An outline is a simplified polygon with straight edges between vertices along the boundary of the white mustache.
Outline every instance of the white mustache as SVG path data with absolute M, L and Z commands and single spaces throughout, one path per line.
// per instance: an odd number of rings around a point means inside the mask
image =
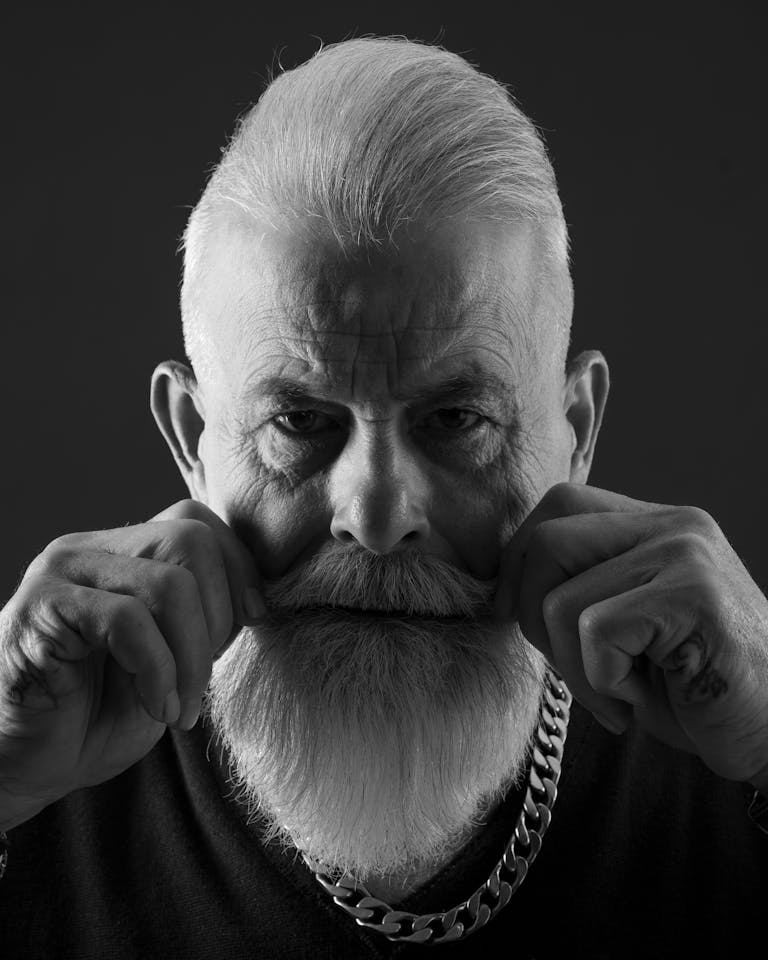
M 350 608 L 418 616 L 461 617 L 476 618 L 491 613 L 497 579 L 479 580 L 439 558 L 415 551 L 405 551 L 379 556 L 358 547 L 334 548 L 314 556 L 311 560 L 279 579 L 264 582 L 264 594 L 268 607 L 291 611 L 320 606 Z

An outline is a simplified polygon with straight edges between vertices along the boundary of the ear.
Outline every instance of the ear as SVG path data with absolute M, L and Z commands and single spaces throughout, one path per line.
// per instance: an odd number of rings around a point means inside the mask
M 576 483 L 586 483 L 590 472 L 595 446 L 602 420 L 609 389 L 609 374 L 607 362 L 599 351 L 584 351 L 568 363 L 564 395 L 564 412 L 572 433 L 572 449 L 570 465 L 570 481 Z
M 204 469 L 199 450 L 200 439 L 205 426 L 204 411 L 200 389 L 193 372 L 189 367 L 175 361 L 167 361 L 158 365 L 152 376 L 150 404 L 155 420 L 171 451 L 193 499 L 207 504 L 207 494 Z

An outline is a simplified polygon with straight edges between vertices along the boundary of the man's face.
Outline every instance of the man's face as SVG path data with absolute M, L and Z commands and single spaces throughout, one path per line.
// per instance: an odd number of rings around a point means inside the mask
M 554 482 L 568 479 L 574 435 L 564 410 L 563 349 L 537 278 L 536 250 L 528 228 L 503 229 L 485 225 L 450 229 L 347 257 L 329 240 L 225 228 L 211 250 L 200 302 L 213 352 L 210 371 L 192 393 L 202 427 L 196 464 L 187 477 L 191 492 L 227 521 L 250 548 L 264 576 L 271 617 L 260 626 L 244 629 L 214 666 L 209 693 L 210 718 L 229 750 L 244 800 L 267 819 L 268 828 L 332 867 L 365 877 L 437 863 L 478 814 L 521 773 L 537 712 L 545 662 L 514 627 L 493 622 L 491 602 L 501 549 L 542 493 Z
M 332 541 L 355 544 L 380 555 L 411 548 L 445 560 L 480 580 L 494 577 L 501 549 L 524 514 L 551 483 L 568 479 L 573 436 L 563 411 L 562 349 L 538 276 L 537 250 L 529 227 L 503 228 L 485 224 L 445 230 L 346 258 L 330 240 L 251 233 L 236 225 L 223 232 L 214 246 L 201 304 L 218 357 L 200 395 L 206 425 L 198 448 L 205 478 L 196 492 L 248 542 L 267 579 L 279 577 Z

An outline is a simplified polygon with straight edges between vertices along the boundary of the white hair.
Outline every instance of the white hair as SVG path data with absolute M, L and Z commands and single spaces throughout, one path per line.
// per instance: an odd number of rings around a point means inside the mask
M 183 238 L 184 268 L 181 303 L 187 353 L 193 364 L 208 351 L 202 324 L 197 322 L 196 289 L 205 276 L 205 249 L 222 216 L 237 209 L 260 223 L 279 230 L 315 222 L 329 230 L 342 247 L 383 244 L 400 228 L 434 226 L 455 218 L 509 222 L 530 221 L 540 225 L 541 267 L 559 278 L 555 290 L 567 335 L 572 309 L 568 234 L 554 174 L 542 136 L 503 85 L 456 54 L 442 48 L 400 38 L 358 38 L 322 47 L 309 61 L 274 78 L 256 104 L 243 115 L 188 222 Z
M 544 657 L 524 640 L 517 625 L 501 626 L 491 618 L 495 583 L 478 580 L 428 553 L 403 552 L 377 556 L 361 548 L 335 544 L 277 580 L 264 583 L 271 616 L 258 627 L 244 629 L 214 666 L 205 704 L 216 738 L 229 756 L 232 787 L 253 820 L 261 819 L 266 839 L 279 838 L 287 849 L 297 846 L 338 874 L 349 873 L 361 879 L 399 875 L 411 885 L 426 865 L 434 871 L 524 773 L 537 717 L 545 668 Z M 386 616 L 364 617 L 362 610 L 388 611 Z

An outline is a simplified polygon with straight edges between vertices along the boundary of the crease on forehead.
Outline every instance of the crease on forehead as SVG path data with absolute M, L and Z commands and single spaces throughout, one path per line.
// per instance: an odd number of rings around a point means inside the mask
M 360 345 L 354 352 L 358 362 L 384 360 L 388 352 L 402 358 L 411 348 L 425 353 L 425 360 L 435 361 L 448 353 L 481 350 L 509 367 L 511 354 L 531 356 L 537 337 L 534 315 L 539 272 L 532 260 L 536 253 L 525 230 L 496 245 L 486 239 L 482 250 L 455 239 L 435 247 L 427 242 L 400 249 L 394 247 L 350 257 L 323 244 L 313 244 L 296 237 L 278 237 L 276 243 L 266 235 L 229 230 L 220 240 L 218 263 L 221 274 L 213 300 L 218 302 L 218 325 L 228 327 L 233 340 L 221 331 L 219 358 L 241 365 L 244 360 L 253 372 L 293 361 L 309 367 L 348 359 L 350 336 Z M 503 258 L 504 253 L 513 259 L 512 268 Z
M 455 263 L 446 263 L 444 270 L 436 267 L 370 272 L 354 270 L 341 274 L 321 262 L 313 273 L 274 285 L 279 301 L 272 300 L 266 312 L 257 308 L 248 315 L 247 321 L 268 319 L 285 339 L 308 337 L 350 336 L 371 340 L 434 332 L 440 339 L 451 333 L 472 332 L 474 323 L 499 321 L 502 329 L 530 322 L 528 289 L 511 291 L 497 276 L 474 275 Z
M 247 365 L 249 370 L 242 392 L 257 394 L 266 387 L 265 381 L 282 377 L 302 385 L 308 394 L 376 403 L 417 396 L 420 386 L 461 378 L 485 386 L 493 380 L 513 382 L 518 379 L 516 365 L 511 359 L 506 337 L 497 320 L 500 303 L 487 298 L 480 302 L 454 304 L 455 318 L 441 319 L 439 324 L 406 324 L 400 332 L 336 330 L 333 316 L 328 328 L 319 333 L 295 332 L 305 312 L 288 321 L 293 332 L 288 337 L 278 331 L 269 338 L 252 339 Z M 277 313 L 278 329 L 285 331 L 286 318 Z

